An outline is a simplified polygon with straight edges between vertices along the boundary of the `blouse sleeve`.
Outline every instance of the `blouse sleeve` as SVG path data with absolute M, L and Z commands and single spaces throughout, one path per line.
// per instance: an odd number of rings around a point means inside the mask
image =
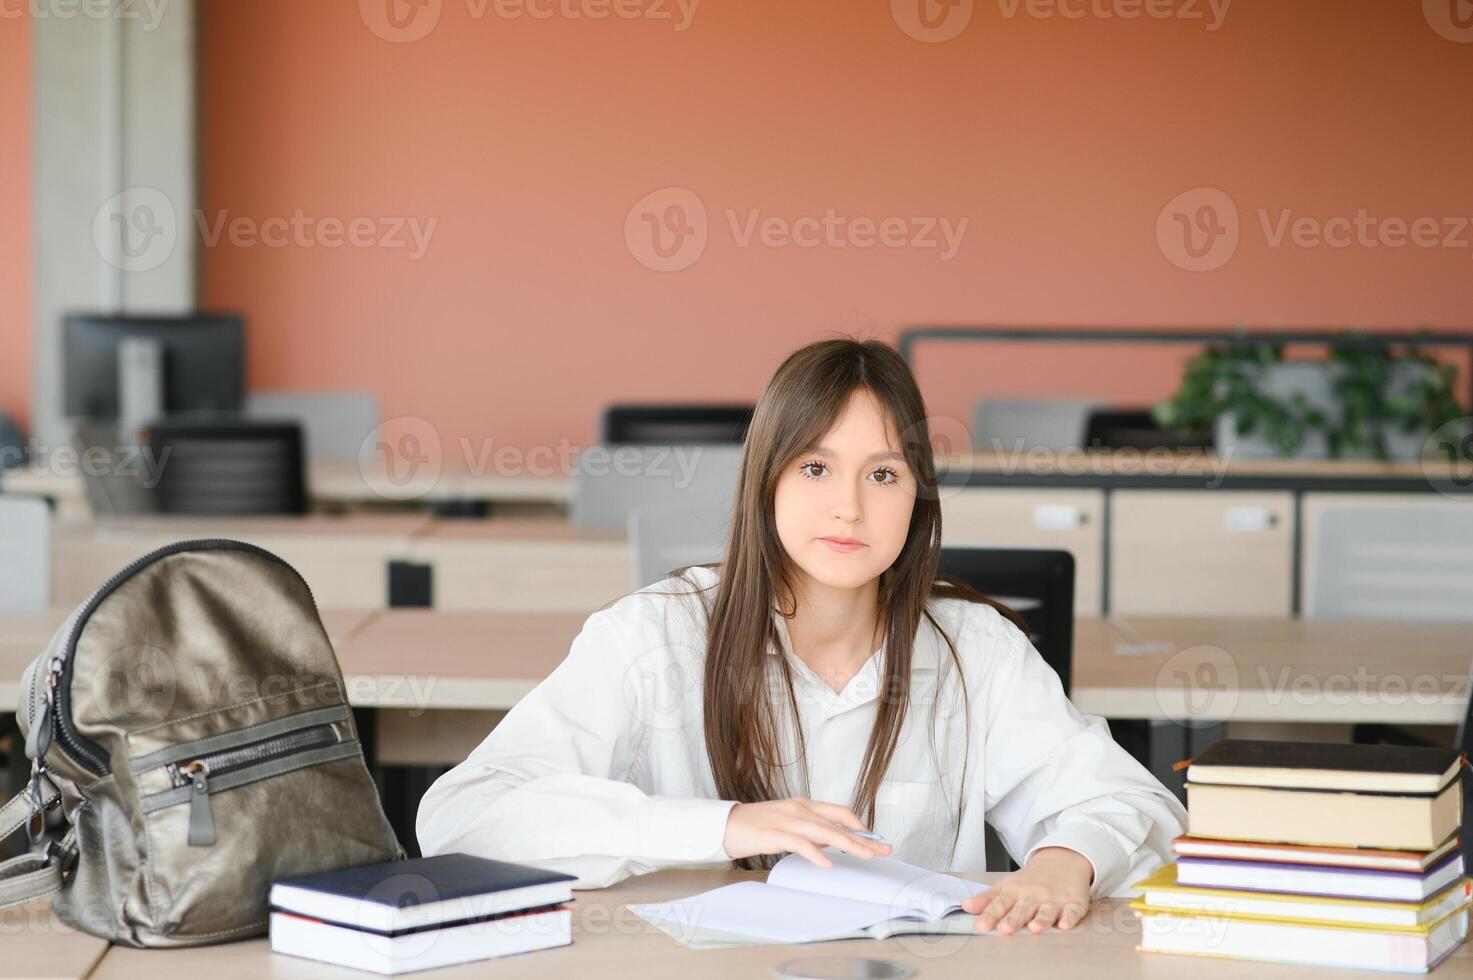
M 1089 859 L 1095 872 L 1091 892 L 1097 896 L 1129 894 L 1129 886 L 1169 859 L 1171 839 L 1185 831 L 1186 812 L 1178 800 L 1113 740 L 1102 717 L 1081 714 L 1065 696 L 1060 681 L 1021 630 L 985 606 L 977 620 L 980 646 L 993 660 L 986 685 L 987 722 L 983 752 L 986 815 L 1014 859 L 1024 864 L 1038 848 L 1062 845 Z
M 576 888 L 597 888 L 666 866 L 729 861 L 722 842 L 731 801 L 648 795 L 626 780 L 647 733 L 639 684 L 630 682 L 631 652 L 615 611 L 603 609 L 589 617 L 564 662 L 506 715 L 467 759 L 436 781 L 420 803 L 416 831 L 425 855 L 456 852 L 531 864 L 577 876 Z

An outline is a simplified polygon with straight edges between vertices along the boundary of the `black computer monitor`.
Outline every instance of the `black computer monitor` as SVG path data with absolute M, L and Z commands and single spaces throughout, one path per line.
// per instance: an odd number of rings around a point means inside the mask
M 752 404 L 665 405 L 614 405 L 605 409 L 602 427 L 602 440 L 605 445 L 659 445 L 742 444 L 756 408 Z
M 164 410 L 167 414 L 242 411 L 244 388 L 243 319 L 237 314 L 195 314 L 186 315 L 130 316 L 81 314 L 66 315 L 64 322 L 64 407 L 67 417 L 115 419 L 119 412 L 118 373 L 118 345 L 125 336 L 160 340 L 163 348 Z

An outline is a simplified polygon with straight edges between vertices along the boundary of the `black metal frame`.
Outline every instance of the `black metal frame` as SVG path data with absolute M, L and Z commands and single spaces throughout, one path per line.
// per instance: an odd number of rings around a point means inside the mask
M 1473 412 L 1473 332 L 1442 332 L 1422 334 L 1381 330 L 1352 333 L 1336 330 L 1182 330 L 983 327 L 915 327 L 902 330 L 897 345 L 902 356 L 911 364 L 917 343 L 928 341 L 966 342 L 979 341 L 1059 343 L 1161 343 L 1206 344 L 1244 340 L 1292 344 L 1332 344 L 1356 347 L 1384 347 L 1411 344 L 1421 347 L 1447 347 L 1465 349 L 1469 357 L 1469 410 Z M 943 485 L 986 486 L 1093 487 L 1108 489 L 1203 489 L 1374 492 L 1437 491 L 1425 476 L 1373 475 L 1319 476 L 1224 473 L 1218 480 L 1208 475 L 1044 472 L 1035 474 L 965 469 L 939 471 L 937 480 Z M 1440 487 L 1443 493 L 1473 493 L 1472 487 Z
M 921 341 L 990 341 L 1142 343 L 1177 343 L 1204 344 L 1242 340 L 1291 344 L 1320 344 L 1341 346 L 1381 348 L 1409 344 L 1421 347 L 1454 347 L 1468 350 L 1470 364 L 1467 378 L 1469 403 L 1473 407 L 1473 332 L 1430 332 L 1422 334 L 1381 329 L 1348 333 L 1342 330 L 1291 330 L 1259 329 L 1239 331 L 1229 330 L 1151 329 L 1135 328 L 1117 329 L 985 327 L 927 327 L 908 328 L 899 333 L 898 350 L 907 362 L 911 362 L 915 345 Z

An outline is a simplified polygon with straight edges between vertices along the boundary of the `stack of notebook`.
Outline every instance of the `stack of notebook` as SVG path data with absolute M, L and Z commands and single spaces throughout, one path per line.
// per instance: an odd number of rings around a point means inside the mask
M 1461 753 L 1437 748 L 1230 740 L 1219 741 L 1190 763 L 1187 779 L 1190 834 L 1173 842 L 1177 860 L 1132 887 L 1144 893 L 1131 904 L 1142 919 L 1142 950 L 1315 965 L 1426 973 L 1466 938 L 1473 881 L 1465 877 L 1459 833 L 1462 816 Z
M 396 974 L 567 945 L 571 940 L 571 876 L 526 866 L 456 854 L 370 865 L 274 882 L 270 892 L 270 938 L 273 951 L 386 974 Z

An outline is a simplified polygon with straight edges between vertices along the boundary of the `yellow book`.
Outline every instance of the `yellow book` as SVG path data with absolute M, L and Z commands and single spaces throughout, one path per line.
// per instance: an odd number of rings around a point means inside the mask
M 1144 908 L 1154 912 L 1185 912 L 1248 917 L 1286 922 L 1305 922 L 1323 925 L 1350 925 L 1384 929 L 1416 929 L 1439 920 L 1473 898 L 1473 879 L 1466 877 L 1444 888 L 1424 901 L 1393 901 L 1181 885 L 1176 880 L 1177 864 L 1171 863 L 1160 868 L 1131 887 L 1144 893 L 1138 900 Z
M 1305 920 L 1301 921 L 1207 911 L 1169 910 L 1148 906 L 1143 898 L 1136 898 L 1130 906 L 1140 918 L 1142 933 L 1140 951 L 1332 967 L 1343 967 L 1417 973 L 1427 973 L 1459 946 L 1468 934 L 1470 902 L 1464 902 L 1435 921 L 1412 927 L 1375 926 Z

